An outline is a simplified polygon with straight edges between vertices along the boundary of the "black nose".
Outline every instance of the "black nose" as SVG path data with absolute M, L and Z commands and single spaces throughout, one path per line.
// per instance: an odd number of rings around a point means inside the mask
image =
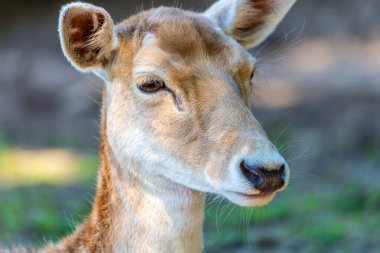
M 285 171 L 285 165 L 281 164 L 280 166 L 275 166 L 278 168 L 268 168 L 261 166 L 252 166 L 248 164 L 243 160 L 240 165 L 243 174 L 254 186 L 257 189 L 264 193 L 273 192 L 281 188 L 285 183 L 286 176 Z

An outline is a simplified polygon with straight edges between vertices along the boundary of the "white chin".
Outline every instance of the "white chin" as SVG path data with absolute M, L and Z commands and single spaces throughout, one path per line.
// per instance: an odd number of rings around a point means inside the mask
M 275 196 L 277 194 L 275 193 L 268 193 L 264 195 L 248 195 L 240 193 L 234 192 L 224 192 L 223 195 L 230 201 L 238 205 L 243 206 L 252 206 L 250 207 L 257 206 L 262 206 L 267 204 L 271 202 Z

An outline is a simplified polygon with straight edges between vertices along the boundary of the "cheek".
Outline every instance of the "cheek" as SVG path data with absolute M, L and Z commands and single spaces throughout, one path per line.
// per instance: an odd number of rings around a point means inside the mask
M 143 150 L 139 151 L 139 149 L 145 148 L 147 142 L 151 141 L 146 133 L 150 127 L 148 124 L 150 120 L 144 120 L 145 117 L 143 108 L 138 105 L 138 101 L 132 91 L 123 85 L 113 84 L 112 91 L 107 107 L 107 136 L 112 148 L 116 149 L 115 154 L 121 154 L 121 158 L 128 156 L 135 157 L 143 153 Z
M 215 187 L 219 185 L 226 180 L 227 176 L 227 170 L 225 170 L 225 165 L 224 167 L 225 159 L 219 155 L 214 153 L 210 155 L 209 159 L 206 164 L 205 169 L 205 173 L 211 185 Z
M 197 122 L 188 111 L 184 112 L 180 112 L 171 106 L 170 109 L 162 109 L 152 116 L 152 126 L 151 130 L 153 131 L 155 140 L 163 151 L 164 150 L 170 155 L 187 165 L 195 169 L 196 165 L 204 165 L 207 157 L 209 148 L 206 147 L 208 143 L 206 134 Z
M 218 185 L 221 183 L 226 181 L 229 176 L 229 170 L 228 166 L 230 162 L 232 157 L 233 151 L 236 145 L 236 139 L 238 135 L 235 131 L 229 131 L 225 130 L 220 132 L 221 133 L 214 137 L 213 144 L 214 145 L 209 148 L 214 152 L 210 152 L 207 163 L 206 164 L 205 171 L 210 180 L 214 185 Z

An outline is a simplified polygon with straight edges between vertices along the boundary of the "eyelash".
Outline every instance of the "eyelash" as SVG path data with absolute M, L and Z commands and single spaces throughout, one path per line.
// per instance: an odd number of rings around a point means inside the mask
M 144 82 L 143 82 L 140 84 L 138 84 L 138 87 L 140 91 L 147 93 L 153 93 L 158 92 L 158 91 L 163 89 L 166 88 L 165 82 L 161 80 L 157 79 L 153 79 L 155 80 L 151 80 Z

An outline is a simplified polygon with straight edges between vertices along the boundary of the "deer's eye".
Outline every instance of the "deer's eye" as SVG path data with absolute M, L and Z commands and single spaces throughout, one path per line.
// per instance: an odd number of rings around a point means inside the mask
M 165 88 L 165 83 L 161 80 L 151 80 L 151 81 L 143 83 L 143 84 L 138 85 L 139 90 L 150 93 L 159 91 L 161 89 Z

